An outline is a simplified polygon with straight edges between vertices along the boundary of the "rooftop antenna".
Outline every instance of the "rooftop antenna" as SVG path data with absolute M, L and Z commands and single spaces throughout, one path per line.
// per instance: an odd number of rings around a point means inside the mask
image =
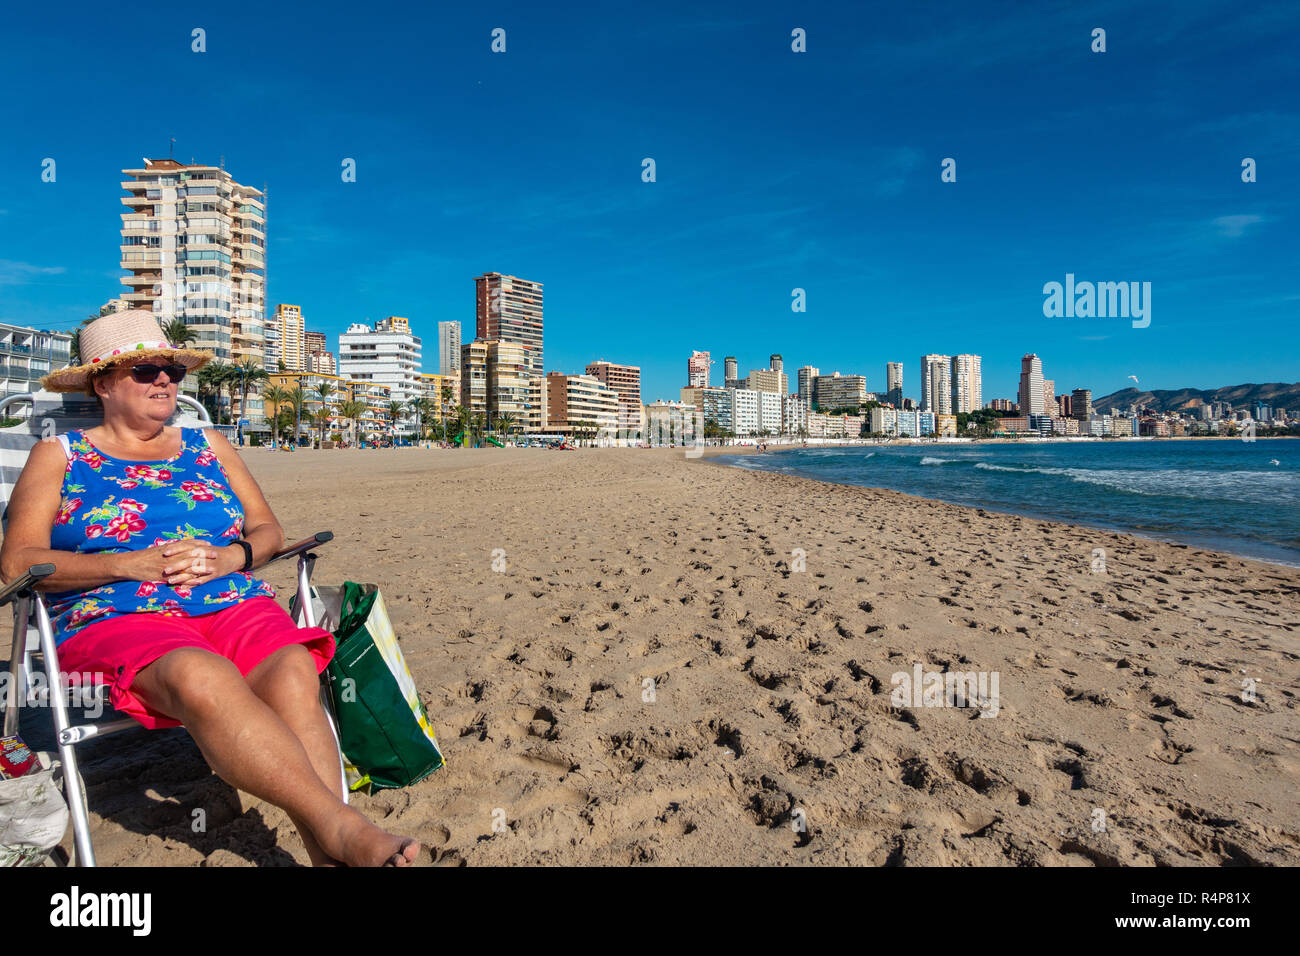
M 174 145 L 176 141 L 175 137 L 171 137 L 169 144 L 169 160 L 173 159 Z
M 219 168 L 224 171 L 224 153 L 220 157 Z

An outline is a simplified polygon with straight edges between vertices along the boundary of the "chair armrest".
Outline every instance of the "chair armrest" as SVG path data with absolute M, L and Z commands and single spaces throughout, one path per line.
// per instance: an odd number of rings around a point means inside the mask
M 22 592 L 33 588 L 35 584 L 55 571 L 55 564 L 41 564 L 29 567 L 25 573 L 4 587 L 0 592 L 0 606 L 6 605 Z
M 333 539 L 333 532 L 325 531 L 317 533 L 310 538 L 301 541 L 277 552 L 268 560 L 267 564 L 283 559 L 296 556 L 305 552 L 318 545 L 327 543 Z

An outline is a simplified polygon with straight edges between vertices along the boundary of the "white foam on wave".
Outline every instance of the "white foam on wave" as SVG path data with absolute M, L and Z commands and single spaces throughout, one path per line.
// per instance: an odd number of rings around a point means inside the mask
M 921 459 L 919 463 L 921 465 L 941 465 L 949 463 L 954 463 L 959 461 L 959 459 L 950 459 L 927 456 Z
M 1154 497 L 1181 497 L 1197 499 L 1232 498 L 1239 502 L 1252 502 L 1275 505 L 1289 497 L 1300 495 L 1300 484 L 1293 475 L 1267 471 L 1221 471 L 1162 469 L 1149 470 L 1129 469 L 1096 469 L 1045 467 L 1013 467 L 978 463 L 975 467 L 990 470 L 1062 477 L 1075 482 L 1107 488 L 1126 493 Z

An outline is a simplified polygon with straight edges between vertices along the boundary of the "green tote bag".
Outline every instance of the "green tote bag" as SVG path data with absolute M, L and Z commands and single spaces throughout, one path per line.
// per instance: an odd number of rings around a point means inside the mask
M 343 754 L 357 772 L 349 775 L 351 790 L 368 784 L 379 789 L 404 787 L 419 781 L 444 765 L 444 758 L 399 646 L 378 587 L 346 581 L 341 588 L 313 588 L 325 609 L 322 626 L 335 625 L 336 652 L 327 669 L 330 692 L 338 723 Z

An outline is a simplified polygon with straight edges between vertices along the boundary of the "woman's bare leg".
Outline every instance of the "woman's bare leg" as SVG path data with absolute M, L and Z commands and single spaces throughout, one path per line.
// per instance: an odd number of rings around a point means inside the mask
M 300 644 L 280 648 L 251 670 L 245 679 L 252 691 L 280 717 L 301 742 L 319 778 L 341 802 L 343 789 L 337 744 L 319 699 L 320 684 L 313 657 L 305 646 Z M 291 814 L 291 818 L 303 841 L 309 858 L 314 866 L 337 865 L 337 861 L 324 852 L 303 822 Z
M 255 693 L 232 662 L 213 653 L 188 646 L 170 652 L 140 671 L 130 688 L 151 707 L 184 723 L 214 772 L 231 785 L 282 808 L 312 834 L 319 849 L 332 858 L 354 866 L 379 866 L 392 859 L 397 865 L 408 865 L 420 850 L 417 841 L 384 832 L 351 807 L 345 806 L 323 781 L 295 732 Z

